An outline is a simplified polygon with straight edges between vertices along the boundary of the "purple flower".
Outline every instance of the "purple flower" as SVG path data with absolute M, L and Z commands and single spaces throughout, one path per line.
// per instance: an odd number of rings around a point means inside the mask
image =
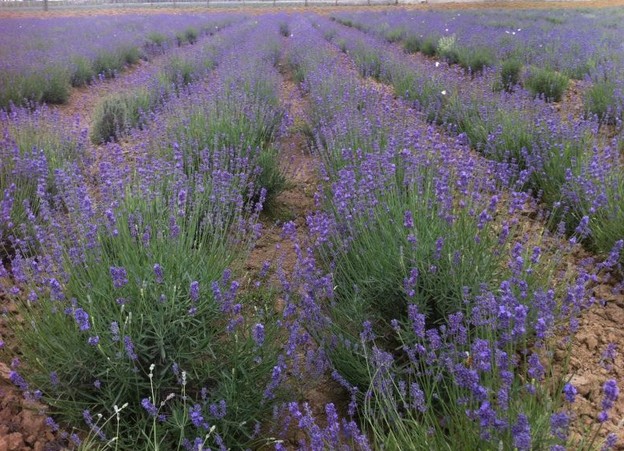
M 471 350 L 471 355 L 475 366 L 477 370 L 484 372 L 490 371 L 491 367 L 491 351 L 489 341 L 481 339 L 477 339 L 474 343 Z
M 88 344 L 92 346 L 97 346 L 99 342 L 99 336 L 92 336 L 88 338 Z
M 106 440 L 106 436 L 99 426 L 93 422 L 93 419 L 90 412 L 88 410 L 84 410 L 83 413 L 83 418 L 85 422 L 93 432 L 95 432 L 101 440 Z
M 50 377 L 50 381 L 53 387 L 54 387 L 58 386 L 60 382 L 59 379 L 58 375 L 56 371 L 52 371 L 49 376 Z
M 127 355 L 130 360 L 137 360 L 138 358 L 137 354 L 135 352 L 134 345 L 132 341 L 130 336 L 126 335 L 125 337 L 124 335 L 124 344 Z
M 27 391 L 29 387 L 28 383 L 25 380 L 17 371 L 13 370 L 12 369 L 9 373 L 9 380 L 15 385 L 23 391 Z
M 604 397 L 602 403 L 602 407 L 604 411 L 610 410 L 619 396 L 619 389 L 615 380 L 612 379 L 605 382 L 603 386 L 603 391 Z
M 520 451 L 529 451 L 531 448 L 531 432 L 529 423 L 527 418 L 524 414 L 520 414 L 515 425 L 512 428 L 513 442 L 515 447 Z
M 48 283 L 50 287 L 50 295 L 52 300 L 55 301 L 61 301 L 65 299 L 65 295 L 64 295 L 62 287 L 56 278 L 51 278 Z
M 406 210 L 404 214 L 404 220 L 403 224 L 405 228 L 412 229 L 414 226 L 414 222 L 412 213 L 410 210 Z
M 191 421 L 196 428 L 202 428 L 206 430 L 210 428 L 207 422 L 206 423 L 202 414 L 201 407 L 199 404 L 195 404 L 194 406 L 189 409 L 189 412 Z
M 410 319 L 415 337 L 421 339 L 425 339 L 425 315 L 418 312 L 418 307 L 414 304 L 410 304 L 408 307 L 408 318 Z
M 227 405 L 225 400 L 220 400 L 218 404 L 211 404 L 209 407 L 210 415 L 214 418 L 219 420 L 224 418 L 227 412 Z
M 48 426 L 51 430 L 55 432 L 59 430 L 60 428 L 53 418 L 48 416 L 47 418 L 46 416 L 45 422 L 46 426 Z
M 577 390 L 575 386 L 569 383 L 566 383 L 563 389 L 563 392 L 565 396 L 567 402 L 572 403 L 575 401 L 575 398 L 577 394 Z
M 444 239 L 443 237 L 439 237 L 436 241 L 436 248 L 435 255 L 435 259 L 438 260 L 441 258 L 441 254 L 444 244 Z
M 589 222 L 590 220 L 588 216 L 584 216 L 579 223 L 575 230 L 575 234 L 576 233 L 582 238 L 586 238 L 591 232 L 590 228 L 589 227 Z
M 74 318 L 79 327 L 80 332 L 81 331 L 85 331 L 89 329 L 90 327 L 89 319 L 89 315 L 81 308 L 79 308 L 74 310 Z
M 617 356 L 617 345 L 612 342 L 607 344 L 607 346 L 605 350 L 602 355 L 602 360 L 614 361 Z
M 114 288 L 118 289 L 124 287 L 128 282 L 127 273 L 125 268 L 121 267 L 110 267 L 110 273 L 113 283 Z
M 160 284 L 163 283 L 164 277 L 163 270 L 160 264 L 159 265 L 158 263 L 153 266 L 153 270 L 155 275 L 155 279 L 156 283 Z
M 199 298 L 199 282 L 197 281 L 192 281 L 190 285 L 190 290 L 189 294 L 190 298 L 193 302 L 197 302 Z
M 410 407 L 422 413 L 427 410 L 425 395 L 418 383 L 414 382 L 410 385 L 410 396 L 411 400 Z
M 76 433 L 72 433 L 69 437 L 70 440 L 74 445 L 79 446 L 82 442 L 80 438 Z
M 158 415 L 158 410 L 154 404 L 148 398 L 144 398 L 141 402 L 142 407 L 145 409 L 150 416 L 155 417 Z
M 604 423 L 608 420 L 609 416 L 607 411 L 602 411 L 598 414 L 597 419 L 599 423 Z
M 567 440 L 570 421 L 569 415 L 564 412 L 553 413 L 550 420 L 551 433 L 556 437 L 562 440 Z
M 532 353 L 529 358 L 528 361 L 529 366 L 528 373 L 531 378 L 538 381 L 543 379 L 545 373 L 545 370 L 540 361 L 539 357 L 536 353 Z
M 618 441 L 618 436 L 614 433 L 609 433 L 605 439 L 604 443 L 601 449 L 601 451 L 608 451 L 614 448 Z
M 258 346 L 259 347 L 263 345 L 265 338 L 265 329 L 263 325 L 259 323 L 253 327 L 252 334 L 253 339 L 257 347 Z
M 375 335 L 372 329 L 372 323 L 369 321 L 365 321 L 363 324 L 363 330 L 360 335 L 362 342 L 367 342 L 372 341 L 375 339 Z
M 112 337 L 112 341 L 117 343 L 120 339 L 120 331 L 118 323 L 115 321 L 113 321 L 110 326 L 110 329 Z

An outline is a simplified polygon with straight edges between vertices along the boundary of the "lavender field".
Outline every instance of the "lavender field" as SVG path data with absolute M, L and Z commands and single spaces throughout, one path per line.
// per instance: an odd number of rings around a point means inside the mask
M 613 8 L 559 10 L 341 10 L 312 13 L 234 12 L 0 19 L 0 393 L 0 450 L 61 449 L 240 450 L 624 450 L 624 398 L 619 392 L 624 376 L 624 158 L 624 13 Z

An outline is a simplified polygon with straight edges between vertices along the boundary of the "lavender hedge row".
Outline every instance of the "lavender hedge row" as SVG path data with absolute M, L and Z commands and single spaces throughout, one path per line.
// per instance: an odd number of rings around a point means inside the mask
M 297 305 L 301 319 L 328 358 L 335 377 L 353 396 L 348 415 L 358 415 L 371 442 L 352 445 L 359 449 L 387 447 L 394 449 L 452 449 L 457 442 L 470 449 L 561 449 L 566 443 L 570 418 L 563 392 L 573 394 L 574 388 L 553 377 L 540 354 L 548 352 L 548 338 L 571 321 L 586 301 L 585 286 L 590 276 L 581 272 L 569 286 L 558 284 L 558 291 L 550 289 L 548 264 L 540 258 L 542 249 L 513 234 L 513 218 L 498 224 L 494 213 L 503 197 L 499 182 L 504 165 L 489 164 L 471 155 L 467 148 L 452 142 L 445 143 L 426 123 L 410 122 L 406 133 L 405 111 L 392 107 L 394 100 L 361 82 L 345 60 L 318 41 L 327 30 L 319 17 L 320 32 L 305 22 L 291 29 L 297 44 L 289 61 L 300 75 L 312 102 L 316 148 L 322 160 L 326 182 L 316 198 L 323 208 L 308 218 L 314 244 L 300 254 L 298 289 L 304 290 Z M 331 444 L 334 437 L 319 429 L 304 445 L 316 450 Z M 520 193 L 512 194 L 511 212 L 528 199 Z M 617 395 L 610 386 L 604 388 L 607 400 Z M 330 430 L 340 431 L 341 424 L 336 418 Z M 289 231 L 296 241 L 296 231 Z
M 327 24 L 332 31 L 326 36 L 353 59 L 362 75 L 371 76 L 394 87 L 396 94 L 415 104 L 429 119 L 468 140 L 471 146 L 489 158 L 512 164 L 516 172 L 508 179 L 512 186 L 533 193 L 551 209 L 551 224 L 570 233 L 580 230 L 579 225 L 590 222 L 594 228 L 583 229 L 580 237 L 588 247 L 606 255 L 624 236 L 622 211 L 618 206 L 623 194 L 621 190 L 622 168 L 613 162 L 620 145 L 617 137 L 611 141 L 597 134 L 599 123 L 581 118 L 564 118 L 546 102 L 528 96 L 520 87 L 511 93 L 491 91 L 492 79 L 486 76 L 471 80 L 458 69 L 443 67 L 433 62 L 406 60 L 400 50 L 352 28 L 336 29 Z M 583 190 L 590 199 L 587 203 L 580 194 Z
M 549 11 L 504 11 L 490 10 L 486 12 L 433 12 L 342 13 L 333 16 L 342 23 L 372 33 L 390 42 L 402 42 L 406 51 L 436 56 L 451 63 L 458 63 L 475 74 L 488 65 L 501 74 L 503 88 L 510 67 L 514 67 L 515 84 L 524 80 L 528 88 L 534 93 L 559 99 L 567 84 L 566 76 L 577 79 L 586 90 L 583 97 L 585 115 L 594 117 L 606 124 L 621 124 L 624 105 L 624 79 L 619 69 L 624 57 L 620 43 L 621 27 L 621 11 L 612 9 Z
M 260 229 L 257 220 L 268 190 L 261 183 L 260 151 L 242 139 L 270 142 L 283 116 L 277 103 L 278 75 L 276 68 L 277 22 L 265 17 L 249 35 L 249 40 L 224 57 L 212 84 L 197 85 L 160 111 L 152 127 L 141 132 L 148 145 L 137 144 L 128 162 L 119 146 L 111 143 L 98 158 L 95 184 L 90 171 L 70 162 L 54 172 L 57 191 L 54 195 L 38 191 L 39 217 L 30 240 L 37 245 L 37 255 L 17 241 L 10 268 L 16 285 L 3 284 L 3 291 L 19 304 L 24 321 L 11 324 L 20 339 L 20 355 L 13 359 L 11 378 L 28 396 L 45 401 L 50 407 L 48 423 L 53 430 L 69 425 L 90 432 L 86 437 L 72 434 L 67 439 L 89 449 L 97 446 L 127 448 L 172 449 L 242 448 L 267 441 L 259 435 L 263 421 L 270 417 L 280 383 L 279 362 L 285 361 L 277 337 L 286 323 L 278 323 L 270 301 L 246 304 L 230 268 L 240 265 Z M 258 137 L 244 127 L 226 132 L 211 113 L 228 104 L 232 107 L 221 118 L 228 127 L 251 123 Z M 202 126 L 195 129 L 185 127 L 196 119 Z M 213 134 L 201 142 L 195 132 Z
M 223 14 L 207 16 L 187 15 L 165 15 L 56 18 L 42 19 L 2 19 L 0 27 L 4 31 L 0 37 L 0 54 L 4 56 L 0 65 L 0 108 L 8 108 L 12 105 L 24 105 L 30 103 L 63 103 L 67 101 L 71 86 L 82 86 L 100 78 L 112 77 L 127 66 L 178 44 L 195 42 L 200 34 L 212 33 L 229 23 L 238 20 L 236 15 Z
M 90 133 L 92 142 L 96 144 L 118 139 L 127 134 L 133 129 L 145 127 L 153 113 L 170 99 L 191 88 L 190 83 L 201 81 L 218 65 L 222 57 L 230 48 L 243 42 L 251 24 L 243 21 L 196 45 L 173 50 L 165 59 L 152 67 L 150 71 L 142 71 L 136 76 L 131 75 L 126 81 L 124 90 L 104 97 L 95 105 Z

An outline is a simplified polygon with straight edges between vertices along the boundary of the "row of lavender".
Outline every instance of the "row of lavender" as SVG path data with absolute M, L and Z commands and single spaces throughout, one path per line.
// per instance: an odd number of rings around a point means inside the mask
M 401 41 L 408 51 L 421 51 L 429 55 L 436 55 L 452 63 L 460 63 L 466 70 L 481 71 L 485 65 L 502 71 L 503 83 L 524 81 L 527 87 L 537 94 L 560 97 L 567 84 L 567 76 L 582 81 L 590 86 L 584 96 L 584 110 L 587 115 L 595 115 L 604 122 L 611 123 L 622 120 L 624 104 L 624 79 L 619 69 L 624 61 L 621 45 L 622 23 L 621 11 L 611 9 L 595 10 L 588 11 L 573 10 L 565 11 L 528 11 L 448 12 L 432 12 L 343 13 L 335 16 L 341 22 L 376 34 L 391 42 Z M 523 66 L 527 68 L 525 77 L 521 77 Z M 553 84 L 550 92 L 548 84 Z
M 212 15 L 158 15 L 98 16 L 86 18 L 16 19 L 3 19 L 0 26 L 3 31 L 0 38 L 0 108 L 8 108 L 10 104 L 23 105 L 30 102 L 63 103 L 67 101 L 71 86 L 81 86 L 102 78 L 113 77 L 128 65 L 162 52 L 174 46 L 197 41 L 200 35 L 213 33 L 234 20 L 235 16 L 230 14 Z
M 246 32 L 238 27 L 233 31 L 227 30 L 201 40 L 196 45 L 177 48 L 167 53 L 165 57 L 149 66 L 148 70 L 137 71 L 124 78 L 124 87 L 113 94 L 102 97 L 94 108 L 90 132 L 91 140 L 96 144 L 118 139 L 135 129 L 145 127 L 153 114 L 170 99 L 192 88 L 193 83 L 205 79 L 208 75 L 220 62 L 225 53 L 234 45 L 240 44 L 240 36 Z M 246 27 L 253 26 L 248 21 Z
M 464 449 L 564 449 L 566 445 L 594 447 L 595 436 L 590 430 L 574 445 L 567 440 L 571 420 L 568 403 L 574 402 L 575 388 L 553 374 L 544 357 L 550 355 L 555 335 L 561 339 L 574 330 L 575 316 L 588 300 L 584 289 L 591 276 L 581 270 L 552 290 L 557 255 L 544 260 L 541 244 L 520 233 L 516 213 L 529 200 L 522 192 L 501 192 L 501 180 L 514 176 L 514 165 L 491 163 L 474 156 L 464 145 L 443 138 L 390 95 L 358 78 L 355 64 L 321 41 L 322 35 L 333 34 L 331 24 L 316 17 L 317 30 L 304 20 L 293 26 L 292 40 L 297 41 L 288 61 L 311 99 L 314 143 L 321 160 L 325 182 L 316 197 L 320 210 L 307 218 L 312 241 L 301 248 L 297 287 L 304 292 L 296 305 L 301 319 L 327 358 L 335 379 L 353 395 L 347 413 L 360 419 L 371 442 L 362 445 L 360 436 L 350 436 L 354 448 L 427 449 L 453 449 L 460 443 Z M 308 445 L 313 449 L 338 448 L 337 432 L 348 425 L 334 420 L 326 430 L 314 429 Z M 614 380 L 605 383 L 605 396 L 597 423 L 611 422 L 610 430 L 616 427 L 608 412 L 619 392 Z M 606 438 L 605 449 L 613 446 L 616 436 Z M 350 36 L 344 40 L 347 47 L 358 43 Z M 616 264 L 616 253 L 605 266 Z M 287 230 L 296 242 L 295 230 Z
M 539 98 L 535 99 L 519 86 L 511 92 L 496 92 L 491 89 L 494 73 L 472 78 L 457 67 L 442 65 L 433 61 L 407 58 L 401 49 L 352 28 L 327 25 L 325 36 L 353 58 L 362 75 L 372 77 L 393 86 L 395 93 L 406 101 L 411 102 L 431 121 L 466 139 L 469 144 L 488 158 L 511 164 L 515 169 L 506 183 L 512 187 L 531 192 L 551 210 L 550 223 L 568 232 L 581 231 L 580 239 L 591 249 L 606 254 L 624 237 L 624 219 L 621 206 L 624 182 L 620 162 L 621 140 L 618 135 L 611 139 L 598 132 L 600 123 L 590 119 L 563 116 L 547 102 Z
M 132 132 L 131 141 L 140 143 L 125 151 L 117 143 L 94 149 L 87 144 L 85 133 L 54 127 L 55 140 L 71 144 L 72 156 L 65 158 L 45 140 L 36 143 L 32 153 L 21 154 L 13 139 L 25 127 L 46 128 L 46 121 L 57 119 L 43 110 L 15 113 L 4 118 L 5 138 L 16 156 L 14 164 L 34 167 L 32 194 L 19 207 L 12 199 L 23 186 L 13 183 L 4 191 L 2 226 L 15 221 L 11 211 L 18 206 L 26 216 L 3 241 L 2 292 L 18 304 L 22 318 L 10 320 L 14 336 L 2 338 L 19 348 L 12 363 L 11 378 L 28 396 L 45 401 L 50 407 L 48 423 L 54 431 L 64 425 L 91 432 L 87 435 L 63 433 L 66 438 L 89 449 L 102 443 L 125 449 L 175 449 L 238 448 L 260 441 L 260 422 L 271 415 L 279 361 L 286 361 L 276 337 L 288 322 L 277 322 L 271 304 L 245 303 L 228 267 L 240 265 L 259 232 L 258 215 L 267 197 L 276 189 L 275 175 L 266 183 L 266 174 L 277 165 L 271 143 L 284 117 L 278 98 L 279 78 L 276 67 L 279 48 L 277 19 L 263 18 L 261 25 L 237 24 L 224 32 L 225 52 L 209 82 L 189 85 L 184 93 L 165 102 L 145 130 Z M 53 171 L 46 155 L 63 159 Z M 7 180 L 15 182 L 14 172 L 8 171 Z

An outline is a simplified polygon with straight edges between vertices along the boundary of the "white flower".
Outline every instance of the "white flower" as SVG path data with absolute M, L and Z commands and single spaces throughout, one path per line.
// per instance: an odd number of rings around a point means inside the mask
M 447 93 L 447 92 L 448 91 L 444 90 L 440 92 L 442 93 L 441 94 L 445 96 Z

